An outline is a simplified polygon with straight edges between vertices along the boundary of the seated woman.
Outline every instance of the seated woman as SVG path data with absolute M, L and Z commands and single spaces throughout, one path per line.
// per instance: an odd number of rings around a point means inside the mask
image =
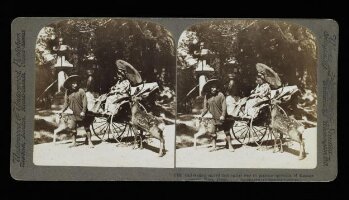
M 271 90 L 270 86 L 265 80 L 263 75 L 259 73 L 256 80 L 257 85 L 255 89 L 251 91 L 251 93 L 246 102 L 245 107 L 244 117 L 250 116 L 251 117 L 255 117 L 256 114 L 258 110 L 257 107 L 260 103 L 265 101 L 269 98 Z
M 110 91 L 107 95 L 105 106 L 105 108 L 103 114 L 109 113 L 111 114 L 117 112 L 118 108 L 118 103 L 122 100 L 128 97 L 130 97 L 131 89 L 131 85 L 130 81 L 126 78 L 126 73 L 125 69 L 119 67 L 117 75 L 117 76 L 113 78 L 118 80 L 117 81 L 115 85 L 111 87 Z

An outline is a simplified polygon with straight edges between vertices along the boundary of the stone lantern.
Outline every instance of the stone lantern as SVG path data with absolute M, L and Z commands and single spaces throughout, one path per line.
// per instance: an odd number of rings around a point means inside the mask
M 73 66 L 73 64 L 69 63 L 68 60 L 66 60 L 70 47 L 68 45 L 64 45 L 63 42 L 63 38 L 59 38 L 59 41 L 58 46 L 54 46 L 53 49 L 53 51 L 55 51 L 57 55 L 57 61 L 54 67 L 58 73 L 57 77 L 58 83 L 58 93 L 62 92 L 63 84 L 67 77 L 67 73 L 66 75 L 67 70 L 72 68 Z
M 209 50 L 204 48 L 204 44 L 202 41 L 200 44 L 200 50 L 193 53 L 198 56 L 197 69 L 196 67 L 195 72 L 199 78 L 199 94 L 201 97 L 203 87 L 207 80 L 207 75 L 214 72 L 214 69 L 207 64 L 207 60 L 209 56 L 210 52 Z

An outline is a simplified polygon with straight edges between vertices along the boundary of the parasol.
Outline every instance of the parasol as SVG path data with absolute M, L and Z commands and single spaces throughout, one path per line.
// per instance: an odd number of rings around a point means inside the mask
M 127 62 L 123 60 L 118 60 L 117 59 L 116 64 L 119 70 L 120 69 L 124 70 L 126 72 L 126 76 L 131 83 L 132 85 L 136 85 L 142 83 L 142 79 L 140 74 L 139 73 L 132 65 Z
M 266 65 L 261 63 L 257 63 L 256 66 L 257 71 L 263 75 L 264 75 L 264 79 L 271 85 L 275 87 L 279 87 L 281 86 L 281 82 L 280 78 L 277 73 L 272 70 L 271 68 Z

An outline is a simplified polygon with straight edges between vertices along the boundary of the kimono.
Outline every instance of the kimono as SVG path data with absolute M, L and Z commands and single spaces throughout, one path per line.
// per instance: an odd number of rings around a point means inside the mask
M 105 111 L 112 113 L 114 113 L 116 112 L 118 107 L 117 104 L 119 100 L 130 96 L 131 90 L 131 85 L 129 80 L 125 79 L 126 80 L 117 81 L 117 83 L 113 86 L 111 88 L 110 96 L 107 97 L 105 105 Z
M 251 95 L 253 95 L 255 96 L 250 98 L 246 101 L 245 108 L 245 114 L 252 117 L 256 117 L 258 110 L 258 109 L 256 106 L 261 102 L 268 100 L 268 99 L 270 95 L 271 89 L 268 83 L 264 83 L 260 85 L 259 85 L 253 90 L 251 91 Z

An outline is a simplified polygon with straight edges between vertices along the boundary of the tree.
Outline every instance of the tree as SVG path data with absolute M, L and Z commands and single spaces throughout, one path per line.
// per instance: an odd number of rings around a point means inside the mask
M 102 78 L 101 85 L 102 92 L 107 91 L 113 82 L 112 77 L 116 70 L 115 61 L 119 58 L 128 62 L 141 72 L 142 78 L 148 81 L 155 81 L 152 73 L 154 68 L 166 68 L 172 78 L 175 76 L 175 68 L 174 45 L 173 38 L 169 32 L 163 27 L 157 24 L 144 21 L 119 19 L 96 18 L 98 19 L 73 19 L 60 21 L 49 25 L 43 28 L 39 34 L 36 47 L 36 64 L 38 71 L 38 76 L 43 76 L 45 70 L 41 70 L 53 65 L 56 60 L 49 62 L 48 57 L 56 58 L 52 48 L 60 37 L 64 38 L 64 43 L 72 48 L 68 57 L 69 63 L 74 63 L 75 69 L 72 73 L 84 74 L 88 67 L 85 62 L 86 56 L 92 53 L 95 55 L 97 64 L 99 67 L 99 72 L 98 76 Z M 174 77 L 170 87 L 174 88 Z M 45 85 L 49 85 L 51 81 L 45 81 Z M 56 76 L 51 76 L 52 82 Z
M 277 72 L 282 77 L 282 82 L 298 86 L 303 90 L 307 88 L 316 93 L 316 65 L 317 57 L 315 36 L 306 28 L 295 24 L 279 21 L 247 20 L 222 20 L 220 21 L 213 21 L 192 26 L 182 34 L 179 43 L 179 49 L 177 57 L 179 68 L 194 68 L 196 63 L 194 51 L 198 49 L 198 44 L 204 41 L 206 49 L 207 48 L 214 53 L 209 63 L 215 70 L 217 78 L 222 79 L 235 68 L 242 70 L 241 78 L 247 80 L 244 84 L 243 90 L 250 91 L 251 87 L 254 87 L 254 78 L 256 74 L 255 63 L 263 63 L 269 66 Z M 185 88 L 178 88 L 188 91 L 196 85 L 184 85 Z M 178 77 L 178 81 L 182 81 L 181 77 Z

